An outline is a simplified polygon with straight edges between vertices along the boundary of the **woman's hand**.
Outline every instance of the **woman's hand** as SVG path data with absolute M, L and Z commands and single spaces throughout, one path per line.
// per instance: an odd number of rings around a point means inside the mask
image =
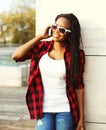
M 51 26 L 47 26 L 44 30 L 40 35 L 42 38 L 43 39 L 49 38 L 50 37 L 49 32 L 48 34 L 50 27 L 51 29 Z
M 77 127 L 77 129 L 75 130 L 87 130 L 85 128 L 84 121 L 80 120 L 79 121 Z

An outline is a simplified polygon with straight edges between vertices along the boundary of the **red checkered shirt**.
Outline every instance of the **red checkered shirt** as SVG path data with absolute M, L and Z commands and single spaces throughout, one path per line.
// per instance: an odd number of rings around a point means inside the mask
M 52 50 L 54 41 L 41 41 L 28 51 L 28 53 L 17 61 L 24 61 L 28 59 L 31 59 L 30 66 L 30 72 L 29 76 L 28 87 L 26 96 L 26 100 L 30 115 L 30 118 L 33 119 L 38 119 L 43 117 L 43 87 L 40 73 L 39 66 L 39 61 L 42 55 L 46 54 L 48 51 Z M 76 96 L 75 89 L 82 89 L 84 87 L 83 80 L 84 63 L 85 63 L 84 51 L 82 50 L 80 50 L 80 74 L 79 74 L 77 82 L 75 86 L 70 86 L 69 78 L 70 64 L 70 55 L 68 51 L 65 52 L 64 57 L 66 68 L 66 88 L 67 96 L 69 100 L 71 111 L 75 120 L 76 123 L 78 123 L 79 117 L 78 108 L 78 104 Z

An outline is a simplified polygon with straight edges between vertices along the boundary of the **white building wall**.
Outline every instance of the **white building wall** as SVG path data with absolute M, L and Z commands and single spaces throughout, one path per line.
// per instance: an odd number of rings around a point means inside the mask
M 84 48 L 86 56 L 86 61 L 84 77 L 85 89 L 85 118 L 86 126 L 87 130 L 106 130 L 106 79 L 106 16 L 105 12 L 106 12 L 105 0 L 54 0 L 36 0 L 36 28 L 37 34 L 41 32 L 44 27 L 48 25 L 53 23 L 55 18 L 57 14 L 64 13 L 71 13 L 75 14 L 78 18 L 80 22 L 82 30 L 82 36 L 84 44 Z

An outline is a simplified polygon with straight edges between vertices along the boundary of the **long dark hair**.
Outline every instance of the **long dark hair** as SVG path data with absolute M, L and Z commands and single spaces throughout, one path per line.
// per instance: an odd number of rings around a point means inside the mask
M 71 58 L 70 67 L 70 83 L 73 85 L 75 85 L 78 77 L 79 72 L 80 58 L 79 49 L 80 51 L 80 44 L 82 40 L 81 39 L 81 30 L 79 21 L 75 15 L 71 13 L 69 14 L 61 14 L 57 15 L 56 19 L 55 17 L 55 22 L 60 18 L 62 17 L 68 19 L 70 23 L 70 28 L 72 32 L 67 35 L 66 42 L 65 41 L 66 45 L 66 46 L 70 52 L 70 60 Z

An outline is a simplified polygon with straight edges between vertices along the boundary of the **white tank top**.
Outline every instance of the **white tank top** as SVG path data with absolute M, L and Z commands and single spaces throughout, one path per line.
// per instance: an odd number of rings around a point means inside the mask
M 42 81 L 44 89 L 44 94 L 43 107 L 43 111 L 46 112 L 69 112 L 70 110 L 69 102 L 66 94 L 66 84 L 65 80 L 66 74 L 66 70 L 65 66 L 64 59 L 60 60 L 55 60 L 49 57 L 48 53 L 47 53 L 41 57 L 39 64 L 40 71 L 41 73 Z

